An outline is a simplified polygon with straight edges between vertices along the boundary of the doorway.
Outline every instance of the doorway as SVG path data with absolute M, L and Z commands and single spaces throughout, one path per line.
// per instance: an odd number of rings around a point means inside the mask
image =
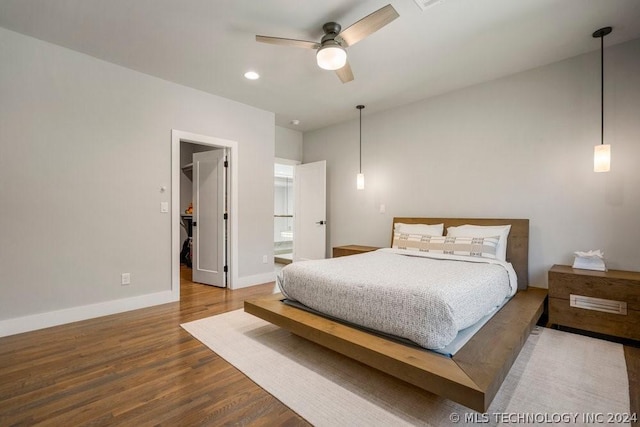
M 293 256 L 293 237 L 294 207 L 294 174 L 295 162 L 284 163 L 282 159 L 277 159 L 274 165 L 274 263 L 287 265 L 292 262 Z
M 227 191 L 224 200 L 226 207 L 226 247 L 225 251 L 227 286 L 233 289 L 238 277 L 237 262 L 238 257 L 237 242 L 237 218 L 238 212 L 237 181 L 238 177 L 237 158 L 238 142 L 176 130 L 172 130 L 172 170 L 171 199 L 172 203 L 171 212 L 171 232 L 172 292 L 176 300 L 179 300 L 180 292 L 180 255 L 184 239 L 180 239 L 188 233 L 182 234 L 184 220 L 181 215 L 186 209 L 181 206 L 181 194 L 185 192 L 181 186 L 181 176 L 182 172 L 180 154 L 181 144 L 186 143 L 199 147 L 199 152 L 214 149 L 225 151 L 228 169 L 227 178 L 225 184 Z
M 227 230 L 225 217 L 227 197 L 227 149 L 182 142 L 180 146 L 181 167 L 180 184 L 180 204 L 182 224 L 180 262 L 190 268 L 192 282 L 226 288 L 226 270 Z
M 322 259 L 326 257 L 326 161 L 321 161 L 305 164 L 295 161 L 276 158 L 274 168 L 274 260 L 276 267 L 276 271 L 284 265 L 300 260 Z

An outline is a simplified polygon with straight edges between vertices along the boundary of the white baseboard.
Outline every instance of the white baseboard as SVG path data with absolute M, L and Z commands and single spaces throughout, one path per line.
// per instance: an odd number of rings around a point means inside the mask
M 171 291 L 165 291 L 156 293 L 98 303 L 38 314 L 4 320 L 0 320 L 0 337 L 12 335 L 83 320 L 109 315 L 152 306 L 177 301 L 179 300 L 179 296 Z
M 256 275 L 240 277 L 237 280 L 233 285 L 232 289 L 238 289 L 252 286 L 271 282 L 275 281 L 276 277 L 275 271 L 271 271 L 273 272 L 264 273 Z
M 12 335 L 89 319 L 128 311 L 176 301 L 180 298 L 170 290 L 156 293 L 76 307 L 4 320 L 0 320 L 0 337 Z M 241 277 L 234 284 L 233 289 L 238 289 L 275 281 L 275 271 L 256 275 Z

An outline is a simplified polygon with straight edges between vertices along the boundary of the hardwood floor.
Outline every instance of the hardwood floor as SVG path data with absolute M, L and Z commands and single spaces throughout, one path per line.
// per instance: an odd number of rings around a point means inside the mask
M 148 425 L 188 426 L 199 425 L 283 425 L 290 426 L 309 424 L 183 330 L 179 325 L 186 322 L 241 308 L 245 299 L 273 293 L 273 283 L 232 291 L 191 283 L 189 269 L 182 269 L 181 302 L 163 305 L 7 337 L 0 339 L 0 426 L 27 425 L 77 426 Z M 630 385 L 631 412 L 639 413 L 640 379 L 640 349 L 625 346 Z
M 179 327 L 182 323 L 241 308 L 246 298 L 273 293 L 273 283 L 232 291 L 191 283 L 189 269 L 182 269 L 181 302 L 168 304 L 7 337 L 0 339 L 0 426 L 31 425 L 77 426 L 82 425 L 167 425 L 171 426 L 214 425 L 309 425 L 305 421 Z

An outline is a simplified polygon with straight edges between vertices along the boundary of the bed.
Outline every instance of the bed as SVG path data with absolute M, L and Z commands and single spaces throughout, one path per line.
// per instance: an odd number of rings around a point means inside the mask
M 483 412 L 487 409 L 536 322 L 542 314 L 546 290 L 528 287 L 528 220 L 518 219 L 459 219 L 437 218 L 395 218 L 393 223 L 414 224 L 431 224 L 444 223 L 445 228 L 464 224 L 487 225 L 511 225 L 508 241 L 506 258 L 513 266 L 518 278 L 518 293 L 512 298 L 451 358 L 437 353 L 398 342 L 305 310 L 287 305 L 282 302 L 283 296 L 278 294 L 245 302 L 245 311 L 286 329 L 305 338 L 429 391 L 455 401 L 475 410 Z

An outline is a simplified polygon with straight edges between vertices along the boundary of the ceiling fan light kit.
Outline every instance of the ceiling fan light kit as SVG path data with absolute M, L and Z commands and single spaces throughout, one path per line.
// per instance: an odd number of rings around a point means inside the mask
M 393 6 L 389 4 L 361 19 L 343 31 L 341 25 L 335 22 L 328 22 L 323 25 L 323 30 L 325 34 L 322 38 L 320 43 L 302 40 L 256 35 L 256 41 L 263 43 L 317 50 L 316 57 L 317 65 L 322 69 L 334 71 L 343 83 L 351 82 L 354 78 L 350 65 L 347 60 L 346 48 L 351 46 L 395 20 L 399 15 Z
M 329 43 L 323 44 L 318 50 L 316 56 L 318 66 L 323 69 L 333 71 L 337 70 L 345 66 L 347 59 L 347 55 L 345 49 L 336 42 L 332 41 Z

